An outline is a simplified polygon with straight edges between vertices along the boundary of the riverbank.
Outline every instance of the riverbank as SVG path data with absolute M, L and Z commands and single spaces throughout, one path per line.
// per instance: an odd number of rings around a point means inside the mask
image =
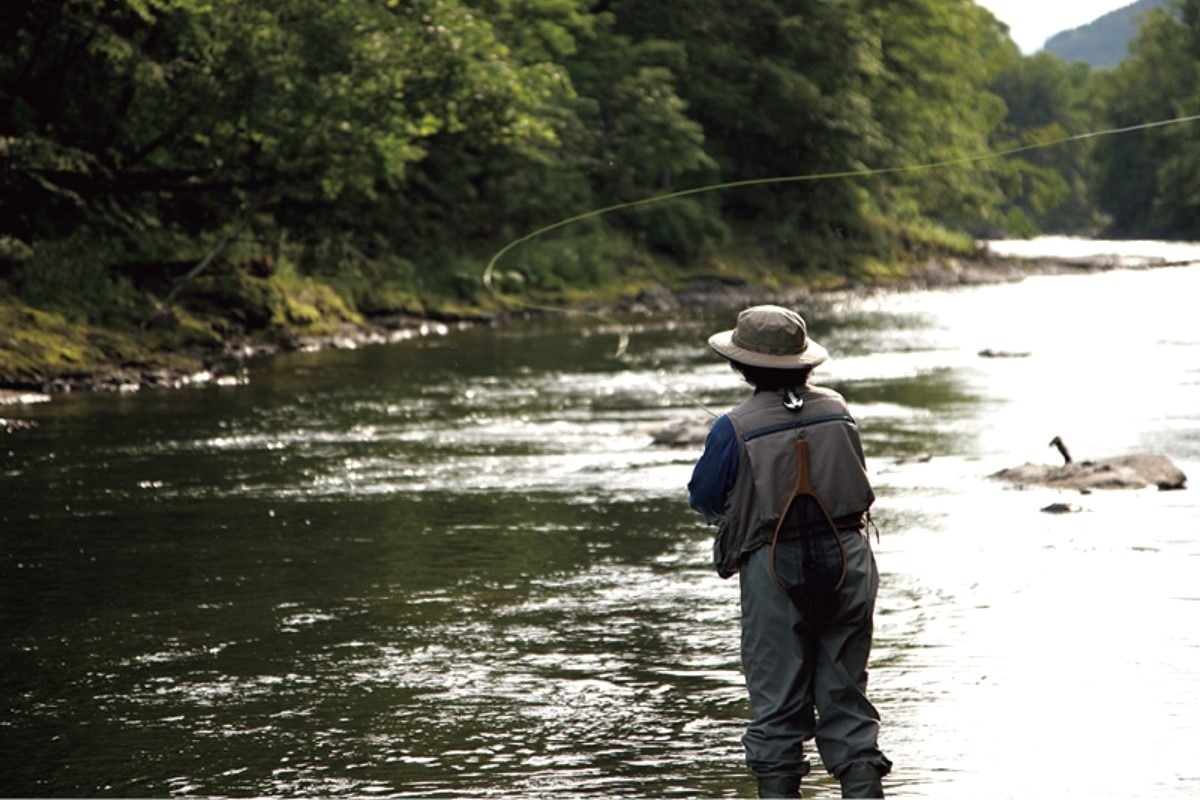
M 783 270 L 760 269 L 767 278 L 717 269 L 686 275 L 671 287 L 663 282 L 644 284 L 634 292 L 578 293 L 566 301 L 532 303 L 520 296 L 496 295 L 493 303 L 463 307 L 453 312 L 418 313 L 400 312 L 360 316 L 341 314 L 319 326 L 269 324 L 257 330 L 235 330 L 225 337 L 189 337 L 141 329 L 123 331 L 75 325 L 60 315 L 23 307 L 11 300 L 0 305 L 0 355 L 5 356 L 0 374 L 0 405 L 44 402 L 59 394 L 90 391 L 123 393 L 244 382 L 248 362 L 287 351 L 355 348 L 447 333 L 454 327 L 501 324 L 515 318 L 579 310 L 617 316 L 635 316 L 693 308 L 736 307 L 759 302 L 801 304 L 814 294 L 920 290 L 1016 281 L 1029 275 L 1167 265 L 1163 259 L 1134 261 L 1109 254 L 1062 258 L 1000 255 L 985 249 L 971 256 L 938 256 L 858 279 L 835 276 L 799 276 L 783 282 L 774 278 Z

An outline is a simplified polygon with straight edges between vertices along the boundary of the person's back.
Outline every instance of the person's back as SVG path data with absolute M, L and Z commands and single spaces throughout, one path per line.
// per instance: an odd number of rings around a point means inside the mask
M 810 771 L 802 742 L 814 737 L 825 767 L 842 781 L 843 797 L 882 797 L 881 778 L 892 766 L 878 747 L 879 715 L 865 695 L 878 575 L 864 526 L 873 497 L 856 425 L 840 394 L 807 384 L 810 370 L 828 357 L 823 347 L 808 339 L 803 318 L 778 306 L 757 306 L 739 314 L 737 328 L 713 335 L 708 342 L 755 386 L 755 394 L 715 422 L 689 485 L 690 503 L 719 528 L 714 541 L 714 565 L 723 578 L 739 574 L 742 611 L 742 661 L 754 716 L 743 739 L 749 768 L 758 781 L 760 796 L 798 796 L 801 777 Z

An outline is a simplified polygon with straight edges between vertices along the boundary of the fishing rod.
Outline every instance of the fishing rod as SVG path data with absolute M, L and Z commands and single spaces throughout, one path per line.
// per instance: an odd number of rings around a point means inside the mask
M 652 379 L 660 386 L 688 403 L 702 410 L 715 419 L 721 415 L 693 396 L 668 384 L 662 377 L 663 370 L 659 369 L 652 375 Z

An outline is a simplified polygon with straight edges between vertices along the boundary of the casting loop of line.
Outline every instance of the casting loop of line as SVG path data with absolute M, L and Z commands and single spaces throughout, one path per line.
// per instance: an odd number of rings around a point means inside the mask
M 1200 120 L 1200 114 L 1066 136 L 1043 142 L 940 161 L 900 167 L 874 168 L 730 181 L 661 194 L 638 200 L 606 206 L 569 217 L 537 229 L 508 243 L 491 257 L 482 274 L 483 285 L 494 297 L 501 298 L 501 294 L 494 286 L 493 278 L 497 262 L 515 247 L 568 225 L 614 212 L 711 192 L 755 186 L 819 181 L 927 171 L 997 159 L 1076 141 L 1122 134 L 1192 122 Z M 596 312 L 575 312 L 593 316 L 617 325 L 620 331 L 616 357 L 624 355 L 629 343 L 628 328 L 610 317 Z M 566 313 L 562 308 L 540 305 L 514 298 L 516 304 L 527 309 Z

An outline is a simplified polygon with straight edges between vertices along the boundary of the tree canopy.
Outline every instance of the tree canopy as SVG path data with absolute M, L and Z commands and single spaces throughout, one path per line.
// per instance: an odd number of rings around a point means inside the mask
M 1145 130 L 1101 142 L 1097 147 L 1096 201 L 1112 218 L 1112 229 L 1120 235 L 1194 239 L 1200 238 L 1200 125 L 1192 124 Z M 1099 92 L 1107 123 L 1115 127 L 1132 127 L 1151 121 L 1194 115 L 1200 112 L 1200 0 L 1183 0 L 1168 10 L 1154 10 L 1131 47 L 1132 57 L 1101 77 Z
M 1064 229 L 1195 237 L 1200 199 L 1200 127 L 1183 126 L 1027 151 L 1001 160 L 974 157 L 1078 136 L 1103 125 L 1126 126 L 1193 113 L 1200 100 L 1200 0 L 1185 0 L 1151 17 L 1125 63 L 1103 74 L 1044 54 L 1023 58 L 995 17 L 969 0 L 702 0 L 689 3 L 606 0 L 66 0 L 0 6 L 8 46 L 0 52 L 0 278 L 19 293 L 53 299 L 66 283 L 102 287 L 124 282 L 160 298 L 184 270 L 228 244 L 220 259 L 249 274 L 284 270 L 329 281 L 361 310 L 396 305 L 386 292 L 472 294 L 481 256 L 530 231 L 562 219 L 683 189 L 731 183 L 744 185 L 589 219 L 515 255 L 506 272 L 529 289 L 553 290 L 612 282 L 624 267 L 650 259 L 686 266 L 721 248 L 755 244 L 788 270 L 854 271 L 861 258 L 900 258 L 936 228 L 978 235 Z

